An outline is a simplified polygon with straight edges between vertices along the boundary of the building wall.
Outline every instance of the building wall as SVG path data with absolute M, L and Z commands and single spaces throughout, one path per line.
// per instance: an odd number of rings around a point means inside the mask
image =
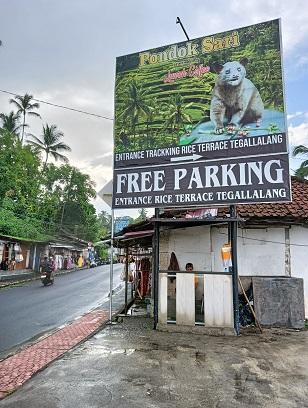
M 160 269 L 167 269 L 170 259 L 171 251 L 176 254 L 179 264 L 181 270 L 184 270 L 186 262 L 193 262 L 195 270 L 220 272 L 224 271 L 221 255 L 221 251 L 222 245 L 228 243 L 228 232 L 226 227 L 218 227 L 201 226 L 192 228 L 171 230 L 161 234 L 160 247 Z M 238 229 L 238 262 L 239 274 L 245 276 L 286 276 L 285 257 L 285 228 L 269 228 L 267 229 Z M 296 239 L 301 240 L 301 235 Z
M 238 229 L 238 272 L 240 276 L 277 276 L 281 277 L 290 276 L 304 279 L 305 314 L 308 318 L 308 269 L 307 265 L 308 253 L 308 228 L 293 226 L 289 231 L 290 247 L 286 241 L 286 228 L 248 229 Z M 221 257 L 221 245 L 228 243 L 228 234 L 227 227 L 218 227 L 200 226 L 196 227 L 171 230 L 161 234 L 160 247 L 160 269 L 167 269 L 170 261 L 171 252 L 175 253 L 181 270 L 185 269 L 186 262 L 193 262 L 195 270 L 220 272 L 224 270 Z M 288 254 L 290 252 L 291 266 L 288 265 Z
M 238 273 L 242 276 L 286 276 L 285 255 L 286 248 L 285 243 L 285 228 L 251 229 L 242 229 L 238 228 Z M 221 250 L 222 245 L 228 242 L 227 228 L 214 227 L 211 231 L 213 247 L 213 270 L 218 271 L 222 271 Z
M 22 270 L 28 267 L 29 258 L 30 244 L 23 242 L 19 242 L 15 240 L 13 241 L 9 239 L 6 239 L 0 242 L 2 243 L 1 247 L 0 258 L 0 262 L 2 262 L 2 266 L 4 270 Z M 4 262 L 8 266 L 4 266 Z
M 187 262 L 192 262 L 195 270 L 211 270 L 211 236 L 209 227 L 203 226 L 191 228 L 184 228 L 166 231 L 160 235 L 160 269 L 167 269 L 169 264 L 171 253 L 174 252 L 177 258 L 181 270 L 185 270 L 185 266 Z
M 308 260 L 308 228 L 304 228 L 297 226 L 292 226 L 290 230 L 291 254 L 291 273 L 293 277 L 300 278 L 304 278 L 304 285 L 305 307 L 305 315 L 307 319 L 308 317 Z
M 174 252 L 177 258 L 179 264 L 180 270 L 184 271 L 187 262 L 192 262 L 196 271 L 211 271 L 211 232 L 209 228 L 205 226 L 198 226 L 200 227 L 188 228 L 184 228 L 166 231 L 160 235 L 160 269 L 168 269 L 171 253 Z M 175 297 L 175 293 L 176 281 L 172 282 L 168 281 L 168 294 L 171 298 Z M 199 278 L 199 283 L 196 292 L 196 298 L 201 299 L 203 291 L 203 283 L 202 278 Z

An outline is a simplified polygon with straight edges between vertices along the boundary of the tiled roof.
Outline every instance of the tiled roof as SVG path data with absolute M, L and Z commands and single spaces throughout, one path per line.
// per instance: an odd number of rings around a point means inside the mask
M 308 180 L 307 180 L 292 176 L 291 178 L 292 202 L 288 203 L 278 203 L 256 204 L 245 204 L 237 205 L 237 214 L 248 221 L 248 220 L 268 219 L 266 220 L 275 222 L 279 221 L 289 221 L 299 223 L 308 223 Z
M 279 226 L 290 225 L 304 225 L 308 226 L 308 180 L 292 176 L 291 178 L 292 196 L 292 202 L 288 203 L 247 204 L 238 204 L 236 207 L 237 211 L 237 215 L 241 220 L 242 226 L 273 225 Z M 174 224 L 172 228 L 181 228 L 194 225 L 184 225 L 183 222 L 187 214 L 195 211 L 191 207 L 184 209 L 174 209 L 166 210 L 160 214 L 160 218 L 174 220 Z M 126 233 L 142 231 L 147 234 L 149 229 L 153 228 L 153 218 L 126 227 L 117 235 L 122 235 Z M 226 207 L 218 207 L 217 217 L 205 219 L 199 222 L 215 223 L 219 219 L 228 219 L 230 216 L 230 206 Z M 141 246 L 151 246 L 152 235 L 146 234 L 146 237 L 135 237 Z M 132 245 L 132 242 L 126 241 L 126 244 Z
M 280 223 L 283 224 L 308 224 L 308 180 L 307 180 L 292 176 L 291 178 L 292 202 L 288 203 L 247 204 L 240 204 L 236 205 L 237 215 L 245 220 L 245 224 L 261 224 L 259 223 L 274 224 Z M 194 211 L 190 209 L 182 210 L 175 210 L 168 211 L 161 215 L 161 217 L 174 218 L 185 218 L 187 212 Z M 222 218 L 229 217 L 230 211 L 230 206 L 226 207 L 218 207 L 217 217 Z

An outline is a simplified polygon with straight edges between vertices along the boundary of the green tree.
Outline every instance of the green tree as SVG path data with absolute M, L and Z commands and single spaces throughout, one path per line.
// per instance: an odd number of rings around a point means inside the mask
M 67 164 L 57 167 L 53 164 L 42 163 L 41 149 L 31 143 L 23 145 L 21 139 L 3 126 L 0 130 L 0 233 L 21 238 L 25 238 L 45 240 L 55 239 L 57 234 L 63 229 L 76 237 L 89 241 L 96 242 L 99 238 L 100 225 L 97 218 L 95 209 L 91 202 L 96 195 L 95 184 L 88 175 L 81 173 L 78 169 Z M 46 126 L 44 134 L 49 141 L 55 136 L 47 151 L 46 155 L 50 154 L 57 158 L 65 157 L 56 150 L 60 147 L 69 150 L 71 149 L 67 146 L 54 140 L 64 134 L 57 132 L 56 126 Z M 12 114 L 11 121 L 4 122 L 10 130 L 17 130 L 13 119 L 18 117 Z M 2 114 L 1 119 L 5 121 L 9 118 Z M 45 142 L 35 142 L 40 146 Z
M 12 110 L 9 115 L 3 114 L 5 113 L 0 113 L 0 119 L 2 123 L 1 126 L 2 130 L 5 130 L 18 137 L 19 139 L 19 131 L 22 126 L 20 123 L 20 114 L 18 113 L 14 113 Z
M 40 159 L 37 153 L 31 151 L 30 146 L 22 146 L 20 141 L 14 135 L 5 130 L 0 138 L 0 200 L 7 196 L 9 196 L 21 204 L 23 202 L 27 203 L 28 207 L 35 206 L 34 202 L 37 198 L 40 187 L 40 182 L 41 178 L 39 169 L 40 163 Z
M 38 109 L 40 105 L 36 102 L 32 104 L 33 96 L 26 93 L 24 96 L 17 95 L 14 99 L 10 99 L 10 103 L 14 104 L 17 108 L 17 113 L 22 114 L 23 118 L 21 143 L 23 144 L 24 136 L 24 129 L 26 126 L 26 115 L 39 117 L 40 119 L 41 115 L 36 112 L 32 109 Z
M 59 139 L 64 136 L 63 132 L 59 131 L 56 125 L 50 125 L 46 124 L 46 126 L 43 126 L 43 131 L 42 140 L 32 134 L 31 137 L 36 141 L 29 141 L 29 144 L 35 147 L 46 154 L 45 160 L 44 165 L 45 167 L 50 154 L 57 162 L 58 159 L 63 161 L 67 164 L 69 162 L 68 158 L 59 152 L 62 151 L 71 151 L 71 148 L 63 142 L 59 142 Z
M 0 231 L 2 234 L 20 237 L 38 239 L 43 239 L 49 228 L 39 212 L 39 199 L 41 188 L 41 183 L 40 160 L 39 155 L 31 151 L 30 146 L 22 146 L 21 141 L 13 134 L 5 130 L 0 137 Z
M 135 144 L 136 127 L 141 116 L 146 118 L 151 116 L 151 111 L 148 97 L 149 89 L 147 88 L 144 89 L 142 84 L 138 84 L 136 80 L 134 80 L 130 83 L 124 102 L 124 108 L 122 114 L 119 116 L 123 118 L 124 123 L 129 120 L 134 138 L 134 146 Z
M 295 171 L 295 175 L 302 178 L 307 178 L 308 176 L 308 159 L 304 159 L 299 168 Z M 299 155 L 307 156 L 308 158 L 308 147 L 307 147 L 303 145 L 297 145 L 293 150 L 293 157 L 295 157 Z
M 81 238 L 90 241 L 95 241 L 98 236 L 98 230 L 99 226 L 97 220 L 96 212 L 94 207 L 89 201 L 96 197 L 95 184 L 87 174 L 83 174 L 77 168 L 67 164 L 57 167 L 52 164 L 47 164 L 44 169 L 44 176 L 43 203 L 48 198 L 50 211 L 52 206 L 57 210 L 51 214 L 54 222 L 58 225 L 58 229 L 64 229 L 68 232 Z
M 170 98 L 167 104 L 165 104 L 164 111 L 164 115 L 167 119 L 164 127 L 171 129 L 172 132 L 178 133 L 181 128 L 185 132 L 185 123 L 191 123 L 191 119 L 189 115 L 184 111 L 188 108 L 194 104 L 191 102 L 185 105 L 184 104 L 183 97 L 179 94 L 173 94 Z
M 99 235 L 104 236 L 105 236 L 111 233 L 111 229 L 112 219 L 111 215 L 106 211 L 101 211 L 98 215 L 98 221 L 100 225 L 100 226 L 104 231 Z
M 32 239 L 39 240 L 50 240 L 52 237 L 48 233 L 48 226 L 43 222 L 39 219 L 34 218 L 24 214 L 20 214 L 18 207 L 18 203 L 13 200 L 9 197 L 7 197 L 1 202 L 0 213 L 0 233 L 6 235 L 22 238 Z
M 143 221 L 147 219 L 147 213 L 145 209 L 143 208 L 142 208 L 138 210 L 139 214 L 139 216 L 133 221 L 136 223 Z

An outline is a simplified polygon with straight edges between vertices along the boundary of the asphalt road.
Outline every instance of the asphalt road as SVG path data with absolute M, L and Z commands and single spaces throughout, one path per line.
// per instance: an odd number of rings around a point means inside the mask
M 54 285 L 43 286 L 40 280 L 33 281 L 19 286 L 13 286 L 0 291 L 0 358 L 13 348 L 42 334 L 63 326 L 88 312 L 101 306 L 104 302 L 108 302 L 108 296 L 110 289 L 110 264 L 94 268 L 79 270 L 74 272 L 56 276 Z M 114 280 L 113 288 L 117 287 L 120 283 L 119 275 L 123 266 L 119 264 L 114 264 Z

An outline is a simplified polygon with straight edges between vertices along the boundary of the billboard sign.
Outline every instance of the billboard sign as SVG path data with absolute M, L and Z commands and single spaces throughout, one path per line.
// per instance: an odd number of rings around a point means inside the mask
M 130 222 L 130 217 L 128 216 L 124 216 L 122 217 L 117 217 L 115 220 L 115 233 L 119 232 L 120 231 L 124 228 L 128 226 Z
M 125 208 L 210 205 L 262 202 L 286 202 L 291 200 L 287 137 L 282 74 L 280 30 L 280 19 L 262 23 L 167 46 L 118 57 L 116 63 L 113 208 Z

